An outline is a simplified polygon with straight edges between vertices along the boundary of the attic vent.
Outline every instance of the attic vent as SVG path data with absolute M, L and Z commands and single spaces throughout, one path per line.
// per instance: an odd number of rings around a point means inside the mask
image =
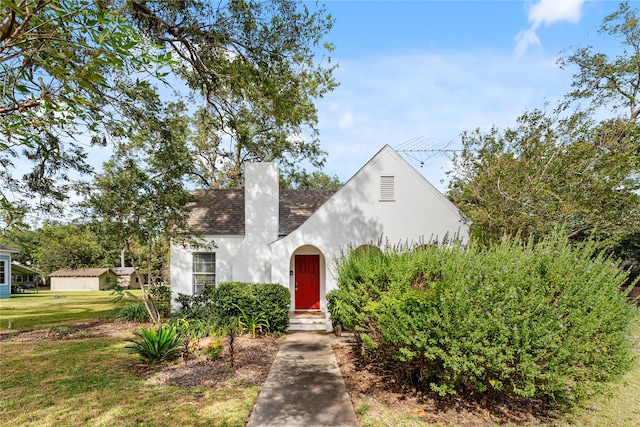
M 395 185 L 395 181 L 394 176 L 380 176 L 380 201 L 395 201 L 395 190 L 394 192 Z

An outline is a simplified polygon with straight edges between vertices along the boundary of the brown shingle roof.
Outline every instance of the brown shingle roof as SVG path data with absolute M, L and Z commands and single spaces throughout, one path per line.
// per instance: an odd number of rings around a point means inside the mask
M 202 234 L 209 235 L 244 235 L 245 227 L 244 202 L 244 190 L 226 189 L 211 189 L 209 190 L 197 190 L 193 193 L 197 201 L 190 207 L 192 208 L 189 220 L 189 224 Z
M 303 223 L 328 200 L 335 194 L 335 190 L 280 190 L 279 223 L 279 236 L 286 236 L 298 228 Z
M 118 276 L 129 275 L 133 274 L 136 270 L 136 268 L 132 267 L 114 267 L 110 269 L 115 272 Z
M 83 268 L 79 269 L 60 269 L 51 273 L 49 276 L 52 277 L 98 277 L 112 270 L 109 268 Z
M 0 244 L 0 251 L 15 253 L 18 253 L 18 250 L 5 245 Z
M 245 217 L 244 206 L 245 198 L 243 189 L 209 189 L 207 190 L 196 190 L 194 194 L 196 201 L 192 206 L 189 224 L 204 235 L 245 235 Z M 336 192 L 333 190 L 280 190 L 279 213 L 279 236 L 285 236 L 295 230 Z

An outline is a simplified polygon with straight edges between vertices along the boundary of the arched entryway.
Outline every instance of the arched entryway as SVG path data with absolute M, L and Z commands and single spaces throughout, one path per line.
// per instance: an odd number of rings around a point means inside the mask
M 294 311 L 322 311 L 324 308 L 325 284 L 325 277 L 326 265 L 324 255 L 317 247 L 309 245 L 298 247 L 291 257 L 290 275 L 291 279 L 292 306 Z

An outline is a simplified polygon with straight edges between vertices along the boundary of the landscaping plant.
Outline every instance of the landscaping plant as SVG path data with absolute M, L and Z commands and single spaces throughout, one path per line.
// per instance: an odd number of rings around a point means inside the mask
M 215 318 L 222 325 L 226 324 L 233 319 L 242 319 L 248 327 L 253 323 L 255 333 L 262 329 L 267 329 L 274 333 L 285 333 L 289 323 L 290 290 L 279 284 L 258 284 L 238 282 L 223 282 L 213 286 L 205 286 L 203 292 L 199 295 L 190 296 L 179 293 L 177 300 L 181 305 L 180 315 L 189 318 Z
M 137 300 L 135 301 L 129 301 L 124 304 L 119 306 L 114 309 L 112 316 L 114 320 L 122 322 L 138 322 L 142 323 L 151 321 L 144 302 Z
M 134 332 L 138 339 L 127 339 L 131 344 L 125 347 L 132 353 L 138 354 L 143 360 L 149 364 L 154 364 L 173 360 L 179 357 L 183 351 L 183 344 L 179 336 L 175 327 L 162 324 L 158 326 L 147 329 L 144 328 L 140 331 Z
M 588 243 L 573 247 L 555 234 L 535 245 L 506 241 L 494 247 L 448 245 L 442 247 L 424 246 L 411 251 L 365 252 L 342 258 L 338 264 L 338 288 L 327 297 L 344 328 L 354 329 L 364 356 L 383 365 L 400 379 L 445 395 L 464 389 L 474 393 L 497 392 L 529 397 L 547 398 L 551 401 L 576 402 L 596 392 L 602 383 L 617 378 L 633 365 L 632 336 L 637 320 L 637 309 L 619 289 L 627 275 L 610 259 L 596 252 L 595 245 Z

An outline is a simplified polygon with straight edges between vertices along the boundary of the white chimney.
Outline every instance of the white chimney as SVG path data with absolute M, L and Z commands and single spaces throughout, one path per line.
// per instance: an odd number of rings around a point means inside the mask
M 245 236 L 233 266 L 235 280 L 251 282 L 260 282 L 269 283 L 271 279 L 271 249 L 268 245 L 278 239 L 279 217 L 279 174 L 277 164 L 273 163 L 246 163 L 245 168 Z

